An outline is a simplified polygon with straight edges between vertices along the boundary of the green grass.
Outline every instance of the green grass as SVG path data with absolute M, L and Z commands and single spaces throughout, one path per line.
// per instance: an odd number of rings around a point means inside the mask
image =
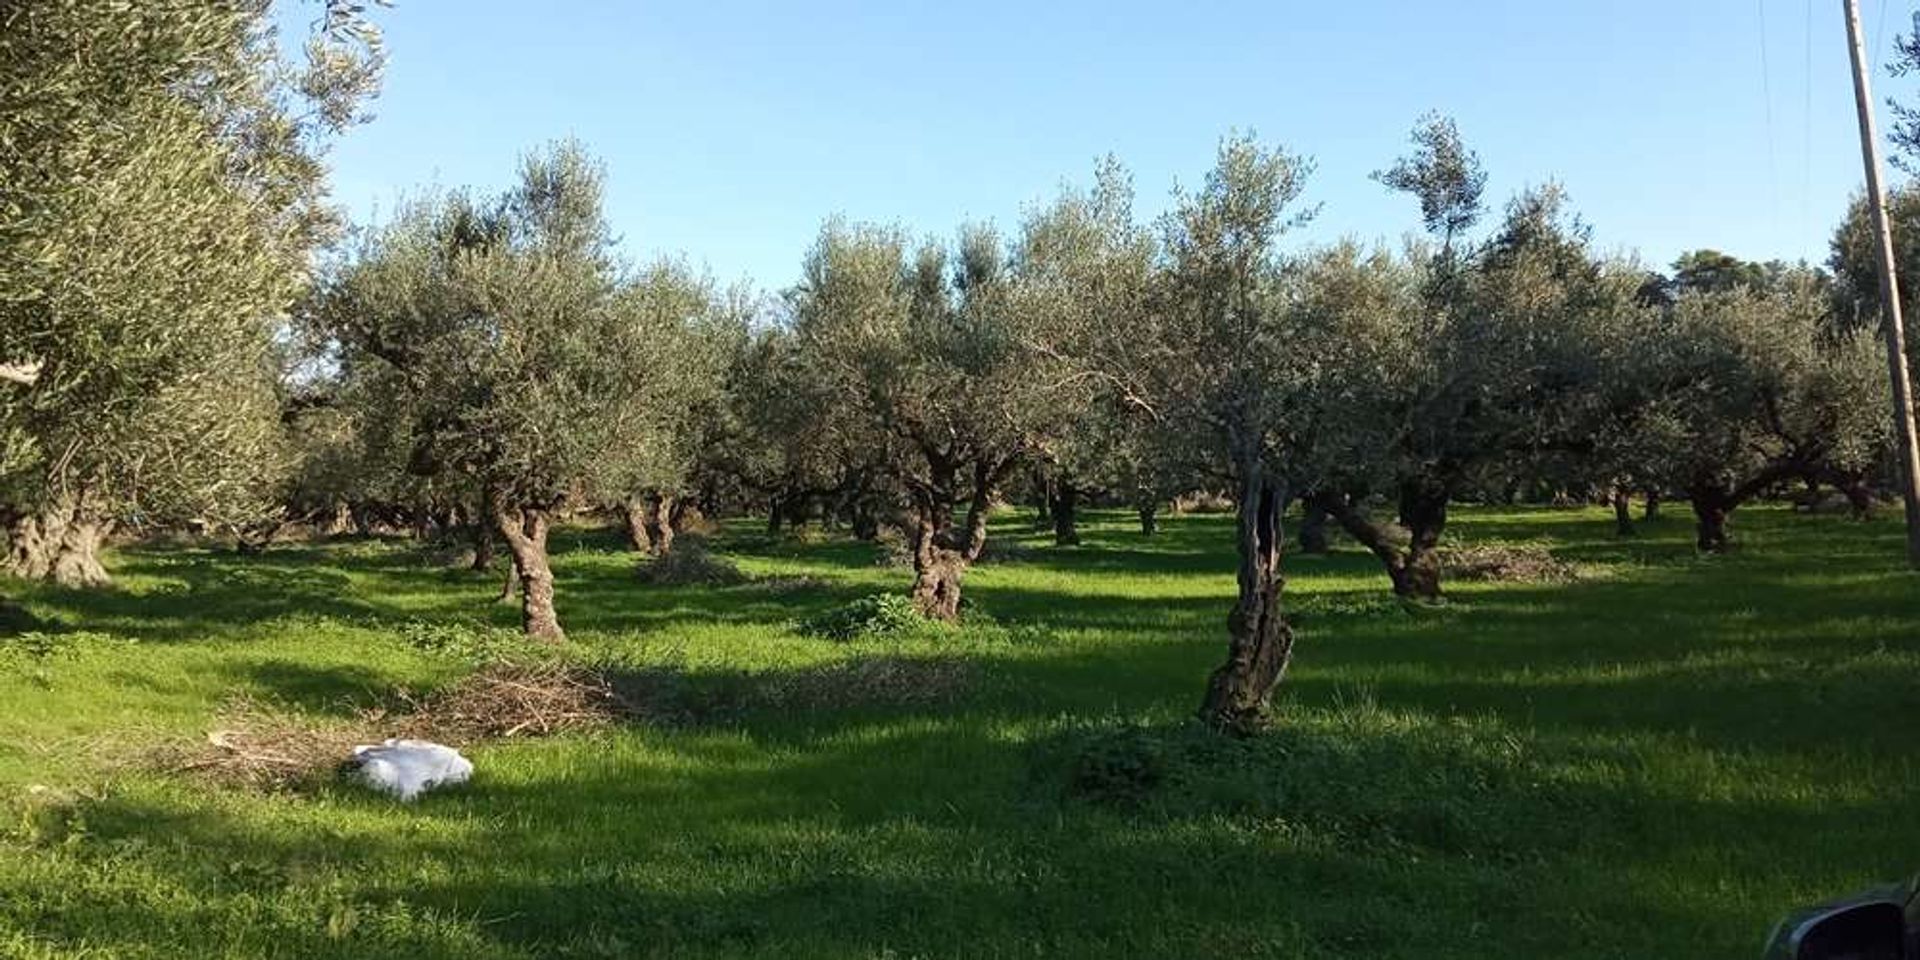
M 679 671 L 692 694 L 803 676 L 855 657 L 970 665 L 964 697 L 923 703 L 855 683 L 781 707 L 716 712 L 686 723 L 477 747 L 475 782 L 404 807 L 341 785 L 279 795 L 240 792 L 150 771 L 138 761 L 155 744 L 205 734 L 226 697 L 248 691 L 324 717 L 457 678 L 470 661 L 425 639 L 455 623 L 513 624 L 514 611 L 487 603 L 495 579 L 445 570 L 404 543 L 289 546 L 252 559 L 157 547 L 116 554 L 117 590 L 89 595 L 8 582 L 3 591 L 68 632 L 34 646 L 0 643 L 0 957 L 1322 957 L 1735 957 L 1755 955 L 1771 921 L 1789 907 L 1920 870 L 1920 583 L 1900 569 L 1898 527 L 1750 508 L 1735 518 L 1743 548 L 1729 558 L 1696 558 L 1679 515 L 1620 542 L 1601 511 L 1464 510 L 1450 537 L 1540 540 L 1605 574 L 1570 585 L 1454 584 L 1450 606 L 1408 614 L 1388 600 L 1372 559 L 1353 549 L 1288 560 L 1301 641 L 1275 733 L 1243 744 L 1197 735 L 1183 725 L 1222 646 L 1233 571 L 1224 517 L 1174 517 L 1146 541 L 1118 514 L 1095 514 L 1082 548 L 1052 549 L 1008 517 L 994 535 L 1028 539 L 1028 560 L 978 568 L 967 581 L 977 620 L 966 628 L 836 642 L 795 625 L 905 580 L 859 544 L 722 536 L 716 547 L 764 582 L 720 587 L 640 587 L 611 537 L 568 531 L 557 546 L 562 612 L 578 654 L 623 668 Z M 773 590 L 764 577 L 811 578 Z

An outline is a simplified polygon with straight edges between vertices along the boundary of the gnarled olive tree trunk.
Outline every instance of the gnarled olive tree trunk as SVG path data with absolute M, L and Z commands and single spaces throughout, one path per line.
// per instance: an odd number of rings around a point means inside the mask
M 1696 519 L 1696 545 L 1698 550 L 1707 553 L 1724 553 L 1730 546 L 1726 525 L 1733 507 L 1720 489 L 1707 487 L 1697 487 L 1689 491 L 1690 503 Z
M 1762 492 L 1802 471 L 1793 463 L 1783 460 L 1768 464 L 1742 483 L 1729 486 L 1720 479 L 1704 474 L 1695 478 L 1688 486 L 1687 491 L 1696 520 L 1696 546 L 1703 553 L 1724 553 L 1732 546 L 1727 529 L 1729 517 L 1735 509 Z
M 49 580 L 68 587 L 99 587 L 112 581 L 100 558 L 101 549 L 112 528 L 112 520 L 98 514 L 83 491 L 57 497 L 35 510 L 10 511 L 6 514 L 7 538 L 6 569 L 15 576 L 27 579 Z
M 1441 598 L 1442 569 L 1437 545 L 1446 521 L 1446 497 L 1423 485 L 1409 484 L 1402 488 L 1400 502 L 1401 521 L 1409 533 L 1407 544 L 1400 544 L 1386 527 L 1367 517 L 1354 498 L 1342 493 L 1319 493 L 1313 498 L 1346 532 L 1375 555 L 1388 575 L 1395 595 L 1411 599 L 1433 601 Z
M 1268 477 L 1258 461 L 1242 457 L 1243 484 L 1237 507 L 1238 598 L 1228 618 L 1229 647 L 1227 660 L 1211 674 L 1199 715 L 1203 722 L 1216 729 L 1240 735 L 1255 732 L 1269 722 L 1272 694 L 1290 665 L 1294 636 L 1283 615 L 1281 596 L 1285 579 L 1281 576 L 1282 534 L 1280 519 L 1288 499 L 1283 485 Z
M 1051 529 L 1054 523 L 1053 511 L 1055 495 L 1055 480 L 1043 470 L 1035 470 L 1033 474 L 1034 484 L 1039 494 L 1034 521 L 1034 530 L 1039 531 Z
M 648 553 L 655 558 L 666 556 L 671 551 L 676 533 L 674 521 L 676 505 L 676 498 L 673 494 L 656 492 L 647 496 L 643 525 L 645 534 L 648 538 Z
M 523 630 L 527 636 L 554 642 L 564 639 L 555 606 L 554 578 L 547 551 L 549 516 L 544 508 L 523 506 L 518 508 L 502 506 L 495 513 L 496 528 L 512 554 L 514 574 L 519 581 Z
M 1077 525 L 1077 513 L 1080 491 L 1070 478 L 1061 478 L 1054 486 L 1052 494 L 1051 514 L 1056 546 L 1078 545 L 1081 541 Z
M 1441 585 L 1442 567 L 1438 547 L 1447 519 L 1448 489 L 1442 484 L 1423 478 L 1404 482 L 1401 487 L 1399 505 L 1400 522 L 1409 531 L 1401 588 L 1402 595 L 1423 600 L 1437 600 L 1442 596 Z
M 1624 485 L 1616 485 L 1613 489 L 1610 498 L 1615 517 L 1616 535 L 1620 537 L 1631 537 L 1636 535 L 1636 530 L 1632 516 L 1629 491 Z
M 912 525 L 910 532 L 915 577 L 911 592 L 912 603 L 924 617 L 949 621 L 959 617 L 962 581 L 969 566 L 978 558 L 986 543 L 986 524 L 994 488 L 1012 461 L 1011 455 L 1002 461 L 983 460 L 973 463 L 973 483 L 964 520 L 956 526 L 952 514 L 958 465 L 930 451 L 928 480 L 911 484 Z
M 647 505 L 644 498 L 637 496 L 629 496 L 622 504 L 622 515 L 624 523 L 624 531 L 629 549 L 634 552 L 650 552 L 652 540 L 647 527 Z

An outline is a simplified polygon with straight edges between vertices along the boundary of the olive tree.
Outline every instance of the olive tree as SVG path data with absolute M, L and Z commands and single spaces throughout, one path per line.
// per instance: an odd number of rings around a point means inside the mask
M 1111 157 L 1098 164 L 1091 191 L 1065 190 L 1055 203 L 1028 212 L 1013 253 L 1017 307 L 1027 318 L 1041 362 L 1058 366 L 1058 354 L 1049 355 L 1048 339 L 1059 332 L 1131 327 L 1145 315 L 1154 274 L 1156 245 L 1151 234 L 1132 222 L 1132 188 L 1125 170 Z M 1065 389 L 1051 405 L 1051 422 L 1043 449 L 1036 452 L 1036 486 L 1044 516 L 1060 545 L 1078 544 L 1078 505 L 1083 495 L 1120 491 L 1150 519 L 1159 501 L 1163 460 L 1142 444 L 1155 431 L 1139 406 L 1083 372 L 1065 371 L 1058 381 Z
M 115 524 L 189 521 L 232 527 L 265 508 L 285 458 L 273 337 L 307 280 L 310 254 L 335 230 L 319 158 L 329 138 L 354 121 L 379 72 L 376 36 L 346 5 L 330 5 L 302 66 L 278 57 L 264 3 L 139 4 L 29 1 L 0 9 L 0 183 L 0 364 L 33 373 L 0 396 L 0 515 L 8 530 L 7 569 L 80 586 L 107 582 L 98 547 Z
M 726 409 L 726 369 L 745 334 L 744 319 L 712 285 L 679 260 L 663 259 L 646 267 L 622 285 L 615 297 L 623 341 L 643 344 L 628 406 L 620 411 L 622 440 L 604 451 L 599 473 L 608 497 L 618 501 L 630 547 L 658 557 L 670 552 L 703 446 L 712 442 Z
M 1566 215 L 1563 195 L 1554 185 L 1527 191 L 1511 201 L 1498 231 L 1480 244 L 1464 245 L 1461 234 L 1479 216 L 1479 167 L 1448 122 L 1429 119 L 1415 132 L 1420 149 L 1380 178 L 1390 186 L 1415 192 L 1436 244 L 1409 251 L 1421 291 L 1414 324 L 1384 313 L 1374 315 L 1386 326 L 1378 336 L 1399 355 L 1382 371 L 1373 357 L 1350 379 L 1348 401 L 1365 410 L 1364 444 L 1343 444 L 1351 458 L 1328 475 L 1309 500 L 1379 558 L 1397 594 L 1424 602 L 1442 596 L 1440 547 L 1452 499 L 1487 482 L 1491 474 L 1534 460 L 1545 450 L 1581 442 L 1574 427 L 1594 381 L 1592 360 L 1581 352 L 1576 334 L 1590 309 L 1611 309 L 1638 288 L 1627 288 L 1590 250 L 1586 228 Z M 1397 512 L 1399 530 L 1371 518 L 1365 507 L 1369 494 L 1384 488 Z
M 1728 519 L 1737 507 L 1787 481 L 1809 476 L 1858 474 L 1870 469 L 1887 447 L 1890 425 L 1884 422 L 1884 379 L 1876 373 L 1880 347 L 1869 329 L 1831 335 L 1828 301 L 1816 278 L 1803 271 L 1766 290 L 1739 289 L 1684 295 L 1675 302 L 1659 339 L 1620 362 L 1621 376 L 1640 381 L 1648 393 L 1640 427 L 1661 452 L 1665 482 L 1687 493 L 1697 522 L 1697 546 L 1704 552 L 1721 552 L 1729 547 Z
M 411 412 L 409 468 L 422 475 L 457 474 L 480 490 L 485 514 L 512 555 L 526 634 L 546 639 L 561 638 L 547 539 L 554 511 L 572 496 L 627 489 L 636 459 L 619 453 L 659 443 L 658 432 L 679 415 L 665 408 L 679 374 L 656 354 L 661 326 L 680 322 L 679 309 L 657 309 L 644 276 L 637 285 L 624 274 L 602 213 L 603 171 L 577 145 L 563 144 L 525 159 L 518 185 L 491 203 L 454 192 L 407 205 L 391 224 L 369 235 L 359 253 L 333 276 L 316 308 L 316 322 L 351 354 L 388 363 L 407 385 Z
M 1294 634 L 1282 611 L 1282 514 L 1293 491 L 1288 462 L 1289 421 L 1306 360 L 1296 352 L 1284 297 L 1285 261 L 1276 244 L 1285 232 L 1311 215 L 1295 209 L 1311 164 L 1283 149 L 1264 146 L 1251 136 L 1232 136 L 1221 142 L 1215 165 L 1197 190 L 1175 192 L 1173 208 L 1159 220 L 1150 281 L 1142 308 L 1130 316 L 1101 311 L 1050 327 L 1041 353 L 1053 362 L 1050 378 L 1097 385 L 1113 398 L 1212 452 L 1235 490 L 1238 596 L 1227 619 L 1227 660 L 1212 673 L 1198 713 L 1217 729 L 1246 732 L 1266 722 L 1272 695 L 1291 662 Z M 1130 211 L 1131 189 L 1116 167 L 1102 167 L 1090 192 L 1068 191 L 1036 223 L 1083 218 L 1099 227 L 1106 250 L 1133 250 L 1138 242 Z M 1107 282 L 1107 274 L 1092 270 L 1070 281 L 1094 291 Z
M 959 615 L 963 577 L 984 547 L 996 489 L 1019 460 L 1038 446 L 1048 425 L 1047 384 L 1038 378 L 998 236 L 985 226 L 963 229 L 954 245 L 926 242 L 910 253 L 907 238 L 897 229 L 830 221 L 805 261 L 803 281 L 792 293 L 793 327 L 806 363 L 832 391 L 833 401 L 858 418 L 885 475 L 903 491 L 914 567 L 913 604 L 929 618 L 952 620 Z

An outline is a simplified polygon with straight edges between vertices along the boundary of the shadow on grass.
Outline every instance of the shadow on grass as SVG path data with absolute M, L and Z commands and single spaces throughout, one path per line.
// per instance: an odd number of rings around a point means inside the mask
M 369 924 L 324 938 L 283 893 L 306 890 L 333 909 L 460 919 L 467 946 L 546 955 L 844 956 L 941 955 L 1484 957 L 1488 955 L 1715 957 L 1749 949 L 1790 896 L 1803 850 L 1874 863 L 1889 861 L 1888 841 L 1916 839 L 1910 790 L 1808 803 L 1745 795 L 1728 798 L 1679 796 L 1630 750 L 1525 735 L 1493 723 L 1464 728 L 1415 716 L 1333 714 L 1256 741 L 1191 740 L 1181 729 L 1144 727 L 1143 736 L 1192 754 L 1138 798 L 1117 807 L 1062 788 L 1060 780 L 1106 733 L 1073 728 L 1017 743 L 974 721 L 871 724 L 769 756 L 752 737 L 693 732 L 648 739 L 643 750 L 621 736 L 480 753 L 477 782 L 404 808 L 342 788 L 325 799 L 352 827 L 276 811 L 270 832 L 227 809 L 185 806 L 164 797 L 114 796 L 86 808 L 87 834 L 61 855 L 160 879 L 170 895 L 136 906 L 104 886 L 40 906 L 43 930 L 77 940 L 103 923 L 192 947 L 246 932 L 286 935 L 285 946 L 311 956 L 454 955 L 444 925 Z M 1664 882 L 1702 861 L 1715 863 L 1719 882 L 1689 898 Z M 128 841 L 159 835 L 197 855 Z

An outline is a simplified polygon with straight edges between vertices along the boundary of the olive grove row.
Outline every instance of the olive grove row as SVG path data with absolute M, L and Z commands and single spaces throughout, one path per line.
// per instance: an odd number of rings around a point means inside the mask
M 640 264 L 623 254 L 601 209 L 605 169 L 572 142 L 531 153 L 512 188 L 494 197 L 455 189 L 419 195 L 382 223 L 347 232 L 325 202 L 323 151 L 374 89 L 383 52 L 350 4 L 328 5 L 302 65 L 275 54 L 256 4 L 161 5 L 117 35 L 85 4 L 31 5 L 9 24 L 9 108 L 0 123 L 0 181 L 19 185 L 0 242 L 0 509 L 13 573 L 86 586 L 107 581 L 98 550 L 111 532 L 191 527 L 259 548 L 287 523 L 328 531 L 401 527 L 470 538 L 477 566 L 509 554 L 528 635 L 563 635 L 546 538 L 557 515 L 596 511 L 619 523 L 637 549 L 666 554 L 688 516 L 764 513 L 773 529 L 817 519 L 869 538 L 891 526 L 911 548 L 913 604 L 929 618 L 958 617 L 966 572 L 986 547 L 989 512 L 1010 498 L 1035 503 L 1069 543 L 1082 499 L 1130 504 L 1149 536 L 1163 504 L 1199 491 L 1232 503 L 1239 568 L 1227 659 L 1210 679 L 1201 714 L 1222 729 L 1258 725 L 1292 654 L 1283 606 L 1284 514 L 1297 503 L 1308 549 L 1334 524 L 1377 556 L 1392 590 L 1415 601 L 1438 599 L 1448 505 L 1466 500 L 1608 499 L 1629 533 L 1628 496 L 1687 501 L 1705 552 L 1728 547 L 1728 517 L 1742 504 L 1794 484 L 1830 485 L 1865 510 L 1888 472 L 1890 427 L 1860 210 L 1838 228 L 1829 270 L 1690 253 L 1665 274 L 1597 248 L 1561 190 L 1549 183 L 1488 209 L 1480 161 L 1445 117 L 1421 118 L 1407 154 L 1373 176 L 1408 199 L 1410 238 L 1399 243 L 1293 243 L 1289 232 L 1314 216 L 1311 161 L 1253 135 L 1229 134 L 1197 188 L 1173 193 L 1163 216 L 1137 217 L 1130 174 L 1110 159 L 1005 230 L 977 223 L 931 239 L 894 225 L 826 220 L 791 285 L 770 296 L 718 285 L 676 258 Z M 1920 195 L 1894 198 L 1901 219 L 1920 220 Z

